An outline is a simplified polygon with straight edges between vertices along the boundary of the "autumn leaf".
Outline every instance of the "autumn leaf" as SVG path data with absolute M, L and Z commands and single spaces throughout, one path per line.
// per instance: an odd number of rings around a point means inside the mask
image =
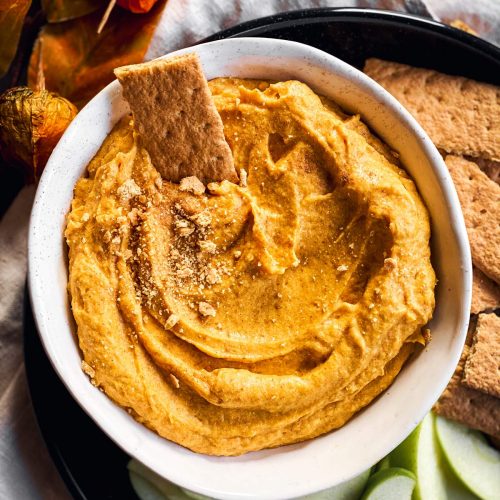
M 16 53 L 25 17 L 31 5 L 31 0 L 0 0 L 0 78 L 7 72 L 12 61 Z
M 122 7 L 134 13 L 144 13 L 149 12 L 156 2 L 156 0 L 117 0 L 117 4 Z
M 49 23 L 55 23 L 74 19 L 85 15 L 95 11 L 102 7 L 105 3 L 105 0 L 42 0 L 42 7 Z
M 28 85 L 34 89 L 39 76 L 39 66 L 41 61 L 46 88 L 68 99 L 80 108 L 106 85 L 114 79 L 113 68 L 123 65 L 142 62 L 166 1 L 162 0 L 148 14 L 136 15 L 122 9 L 115 9 L 101 34 L 96 33 L 103 11 L 101 10 L 89 15 L 63 23 L 46 25 L 41 31 L 33 50 L 28 70 Z

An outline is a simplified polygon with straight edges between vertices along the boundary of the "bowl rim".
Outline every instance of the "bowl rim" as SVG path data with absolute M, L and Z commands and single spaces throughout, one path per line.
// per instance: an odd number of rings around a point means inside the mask
M 376 19 L 381 22 L 409 25 L 431 31 L 436 33 L 479 51 L 500 63 L 500 47 L 480 37 L 432 18 L 408 12 L 403 12 L 371 8 L 347 7 L 330 7 L 326 6 L 301 9 L 297 9 L 248 20 L 217 32 L 203 39 L 198 43 L 204 43 L 232 37 L 251 37 L 253 32 L 257 33 L 271 25 L 274 29 L 279 29 L 281 25 L 287 25 L 293 22 L 294 26 L 315 23 L 321 23 L 331 19 L 336 19 L 344 17 L 349 21 L 355 20 L 359 21 Z
M 242 37 L 215 41 L 186 48 L 167 54 L 161 58 L 197 51 L 202 47 L 229 44 L 240 45 L 260 43 L 266 45 L 279 45 L 297 50 L 300 53 L 328 59 L 344 72 L 357 75 L 365 85 L 372 89 L 401 121 L 411 128 L 433 169 L 439 173 L 439 183 L 443 190 L 462 265 L 460 273 L 463 292 L 460 311 L 456 311 L 460 326 L 460 332 L 454 345 L 455 349 L 439 383 L 434 385 L 434 390 L 428 396 L 414 422 L 403 428 L 399 434 L 399 441 L 384 448 L 387 453 L 407 436 L 428 411 L 446 386 L 453 373 L 465 339 L 470 308 L 472 272 L 470 253 L 465 226 L 456 191 L 442 159 L 429 138 L 411 115 L 389 94 L 375 82 L 358 70 L 334 56 L 305 44 L 286 40 L 252 37 L 248 38 Z M 72 396 L 97 425 L 123 450 L 157 472 L 156 462 L 134 445 L 127 442 L 122 433 L 114 429 L 112 423 L 99 420 L 85 394 L 79 392 L 71 379 L 66 377 L 58 359 L 50 343 L 50 332 L 45 329 L 43 318 L 44 311 L 42 305 L 44 298 L 39 289 L 39 285 L 32 270 L 37 263 L 37 254 L 43 246 L 36 233 L 37 227 L 43 223 L 43 198 L 47 196 L 45 187 L 50 185 L 53 169 L 55 168 L 58 151 L 65 141 L 61 140 L 53 153 L 41 178 L 35 199 L 30 221 L 28 245 L 28 278 L 30 298 L 36 326 L 44 349 L 54 369 Z M 333 486 L 332 482 L 327 479 L 298 490 L 273 491 L 265 498 L 287 498 L 319 491 Z M 168 474 L 161 474 L 171 481 L 183 487 L 205 495 L 217 495 L 218 491 L 195 484 L 186 479 L 186 474 L 174 474 L 170 469 Z M 106 87 L 85 106 L 82 111 L 91 109 L 102 94 L 109 93 L 119 85 L 116 79 Z M 232 493 L 222 492 L 223 498 L 262 498 L 251 493 Z M 69 137 L 79 126 L 78 115 L 63 136 Z M 130 424 L 145 427 L 132 420 Z M 188 450 L 192 455 L 200 455 Z M 342 479 L 348 480 L 352 475 Z M 157 435 L 148 429 L 149 433 Z

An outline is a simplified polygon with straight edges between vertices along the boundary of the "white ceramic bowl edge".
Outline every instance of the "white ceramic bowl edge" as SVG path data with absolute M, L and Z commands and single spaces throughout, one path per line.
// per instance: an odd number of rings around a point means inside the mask
M 364 121 L 401 155 L 402 162 L 415 181 L 431 213 L 433 261 L 438 275 L 437 306 L 431 325 L 433 339 L 426 350 L 406 366 L 388 390 L 341 429 L 305 443 L 252 453 L 236 458 L 219 458 L 196 454 L 158 436 L 133 420 L 129 415 L 92 386 L 80 368 L 80 353 L 78 349 L 66 291 L 67 271 L 63 233 L 74 185 L 116 121 L 129 110 L 116 81 L 107 86 L 79 113 L 56 147 L 41 178 L 32 212 L 29 236 L 29 288 L 35 319 L 44 347 L 55 369 L 72 395 L 101 428 L 123 449 L 159 474 L 192 491 L 219 498 L 236 499 L 271 499 L 290 498 L 322 490 L 349 479 L 369 467 L 402 441 L 430 409 L 446 386 L 458 361 L 465 338 L 470 309 L 471 265 L 467 236 L 455 189 L 442 159 L 426 134 L 405 109 L 382 88 L 356 69 L 322 51 L 294 42 L 273 39 L 239 38 L 213 42 L 177 51 L 176 55 L 194 51 L 199 54 L 208 80 L 217 76 L 235 76 L 278 80 L 297 79 L 309 84 L 316 92 L 329 96 L 349 111 L 360 113 Z

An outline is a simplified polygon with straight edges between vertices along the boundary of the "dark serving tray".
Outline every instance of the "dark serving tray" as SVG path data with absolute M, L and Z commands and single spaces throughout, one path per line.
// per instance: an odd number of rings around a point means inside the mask
M 418 66 L 433 68 L 443 72 L 465 76 L 478 80 L 500 85 L 500 49 L 478 38 L 461 31 L 421 17 L 393 12 L 345 8 L 340 9 L 324 8 L 285 13 L 248 22 L 218 33 L 203 41 L 210 41 L 230 37 L 255 36 L 287 39 L 309 44 L 332 54 L 361 69 L 367 57 L 378 57 Z M 54 371 L 44 352 L 34 325 L 30 304 L 26 294 L 24 313 L 25 360 L 32 401 L 42 434 L 54 461 L 70 492 L 76 499 L 117 499 L 124 500 L 137 498 L 129 482 L 126 466 L 129 457 L 102 432 L 72 398 Z

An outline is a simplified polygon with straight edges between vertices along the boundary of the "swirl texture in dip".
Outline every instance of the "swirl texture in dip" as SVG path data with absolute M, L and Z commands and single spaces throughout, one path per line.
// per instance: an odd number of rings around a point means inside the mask
M 422 329 L 433 313 L 435 277 L 430 260 L 428 213 L 414 185 L 388 148 L 370 133 L 359 117 L 345 115 L 334 103 L 315 94 L 307 85 L 296 81 L 270 83 L 223 78 L 209 83 L 241 179 L 238 185 L 227 181 L 209 184 L 205 193 L 162 180 L 134 131 L 130 116 L 118 123 L 88 166 L 88 175 L 78 182 L 66 230 L 69 253 L 69 290 L 85 367 L 93 383 L 142 423 L 167 438 L 198 452 L 229 456 L 308 439 L 341 426 L 391 384 L 407 358 L 423 341 Z

